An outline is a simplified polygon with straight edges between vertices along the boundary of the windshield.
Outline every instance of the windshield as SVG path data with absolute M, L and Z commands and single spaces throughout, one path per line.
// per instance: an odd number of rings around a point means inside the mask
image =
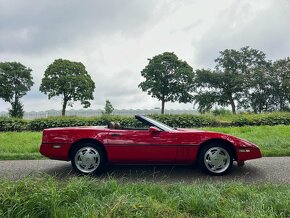
M 142 116 L 143 119 L 149 122 L 155 126 L 165 131 L 172 131 L 175 130 L 171 127 L 165 124 L 160 122 L 147 117 Z

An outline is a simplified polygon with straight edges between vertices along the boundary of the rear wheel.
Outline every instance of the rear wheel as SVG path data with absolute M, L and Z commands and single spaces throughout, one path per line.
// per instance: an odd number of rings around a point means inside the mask
M 82 144 L 77 146 L 72 153 L 71 158 L 71 162 L 73 169 L 79 173 L 84 174 L 96 174 L 100 172 L 103 167 L 104 163 L 104 155 L 102 149 L 92 143 L 84 143 Z
M 231 151 L 228 147 L 223 144 L 215 143 L 210 143 L 212 144 L 205 145 L 201 150 L 198 157 L 198 163 L 201 170 L 208 174 L 213 175 L 223 175 L 228 173 L 232 167 L 233 161 L 233 155 Z

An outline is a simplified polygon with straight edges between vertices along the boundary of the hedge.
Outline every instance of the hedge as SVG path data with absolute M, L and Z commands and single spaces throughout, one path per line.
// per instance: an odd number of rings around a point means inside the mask
M 30 122 L 28 120 L 12 118 L 0 117 L 0 131 L 16 131 L 29 130 L 29 126 Z
M 263 114 L 241 114 L 237 116 L 232 120 L 231 125 L 232 126 L 255 126 L 268 125 L 272 126 L 277 125 L 290 125 L 290 113 L 267 113 Z
M 290 125 L 290 113 L 271 113 L 267 114 L 242 114 L 234 116 L 232 120 L 224 121 L 219 121 L 215 116 L 195 115 L 186 114 L 180 115 L 149 115 L 153 118 L 174 127 L 189 128 L 195 127 L 224 126 L 245 126 L 274 125 Z M 120 116 L 112 115 L 110 116 L 102 116 L 86 118 L 80 117 L 57 117 L 45 118 L 30 120 L 14 119 L 10 118 L 0 117 L 0 131 L 21 131 L 25 130 L 40 131 L 46 128 L 58 127 L 81 126 L 90 126 L 107 125 L 108 121 L 119 122 L 121 125 L 126 126 L 137 127 L 142 125 L 136 121 L 134 117 L 126 116 Z

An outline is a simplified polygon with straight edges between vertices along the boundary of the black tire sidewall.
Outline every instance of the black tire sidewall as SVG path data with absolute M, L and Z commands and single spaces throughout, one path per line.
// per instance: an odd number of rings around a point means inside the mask
M 214 143 L 210 143 L 208 144 L 203 146 L 200 151 L 198 155 L 198 165 L 203 172 L 207 174 L 212 175 L 219 176 L 227 174 L 231 170 L 233 163 L 233 155 L 230 148 L 227 146 L 223 144 Z M 218 147 L 222 148 L 226 150 L 230 156 L 230 163 L 227 169 L 224 171 L 220 173 L 215 173 L 209 170 L 205 165 L 204 160 L 204 156 L 207 151 L 213 147 Z
M 71 154 L 71 163 L 74 170 L 79 174 L 84 175 L 88 175 L 97 174 L 101 173 L 104 167 L 104 153 L 102 149 L 98 146 L 92 143 L 81 143 L 83 144 L 76 145 Z M 78 151 L 84 147 L 91 147 L 97 150 L 100 156 L 100 163 L 97 169 L 92 172 L 89 173 L 85 173 L 79 170 L 76 165 L 75 160 L 75 156 Z

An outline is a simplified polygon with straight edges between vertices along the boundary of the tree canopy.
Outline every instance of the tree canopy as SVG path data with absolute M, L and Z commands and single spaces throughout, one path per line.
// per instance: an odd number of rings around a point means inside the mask
M 192 67 L 185 62 L 179 59 L 174 53 L 169 52 L 165 52 L 162 54 L 157 55 L 150 59 L 148 65 L 141 71 L 141 75 L 145 78 L 145 81 L 141 82 L 138 87 L 145 91 L 154 98 L 156 98 L 162 102 L 161 113 L 164 113 L 165 102 L 173 102 L 177 101 L 181 103 L 186 103 L 192 101 L 192 95 L 189 93 L 192 91 L 194 74 Z
M 82 63 L 69 61 L 70 60 L 57 59 L 53 63 L 49 65 L 44 74 L 40 87 L 40 91 L 48 95 L 49 99 L 56 96 L 61 96 L 63 100 L 62 113 L 63 117 L 65 114 L 66 108 L 68 104 L 71 105 L 76 101 L 80 101 L 82 105 L 86 108 L 90 106 L 89 100 L 93 100 L 93 92 L 95 88 L 95 84 L 91 77 L 86 70 L 84 65 Z
M 248 47 L 244 47 L 239 50 L 229 49 L 220 52 L 220 56 L 215 60 L 216 64 L 215 70 L 197 70 L 195 80 L 196 94 L 194 97 L 195 101 L 199 106 L 199 110 L 203 112 L 212 108 L 215 103 L 222 106 L 226 106 L 230 105 L 233 113 L 235 114 L 237 108 L 246 108 L 250 106 L 249 96 L 253 93 L 254 89 L 250 89 L 254 86 L 253 76 L 258 72 L 258 69 L 265 69 L 270 65 L 266 60 L 266 55 L 261 51 Z
M 270 79 L 271 77 L 270 83 L 273 90 L 272 89 L 273 101 L 275 105 L 276 105 L 278 110 L 282 111 L 289 110 L 290 108 L 290 59 L 288 56 L 287 58 L 278 60 L 273 63 L 271 70 L 269 73 Z
M 109 115 L 112 114 L 113 110 L 114 112 L 114 107 L 113 106 L 109 100 L 106 100 L 103 114 Z
M 0 65 L 0 98 L 7 102 L 11 103 L 11 108 L 9 111 L 10 116 L 22 118 L 24 113 L 22 104 L 20 100 L 31 88 L 33 84 L 32 78 L 31 72 L 33 71 L 20 63 L 16 62 L 2 62 Z

